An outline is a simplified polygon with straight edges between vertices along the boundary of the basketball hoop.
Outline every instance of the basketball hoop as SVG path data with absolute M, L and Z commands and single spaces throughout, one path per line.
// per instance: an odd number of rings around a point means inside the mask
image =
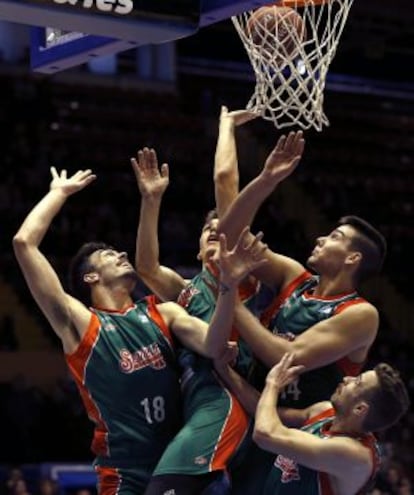
M 326 78 L 329 66 L 335 55 L 339 39 L 344 29 L 353 0 L 282 0 L 281 2 L 233 16 L 232 20 L 246 50 L 255 73 L 256 81 L 255 89 L 246 108 L 261 115 L 265 120 L 272 121 L 277 128 L 297 126 L 303 129 L 313 127 L 320 132 L 324 125 L 329 126 L 329 121 L 323 110 L 323 101 Z M 298 30 L 298 23 L 290 21 L 293 16 L 285 16 L 285 12 L 292 10 L 296 17 L 300 15 L 301 26 Z M 265 15 L 260 15 L 261 9 L 266 9 Z

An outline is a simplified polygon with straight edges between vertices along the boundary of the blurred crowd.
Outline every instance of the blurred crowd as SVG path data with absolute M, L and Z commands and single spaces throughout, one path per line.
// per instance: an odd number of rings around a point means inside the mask
M 170 162 L 171 182 L 162 211 L 160 228 L 161 256 L 166 265 L 174 266 L 189 278 L 198 269 L 196 258 L 199 232 L 205 213 L 213 204 L 212 164 L 220 103 L 233 109 L 239 107 L 241 100 L 224 93 L 223 86 L 215 92 L 210 80 L 208 89 L 196 84 L 190 97 L 184 93 L 153 94 L 132 88 L 115 90 L 107 87 L 90 87 L 80 84 L 57 84 L 25 74 L 0 75 L 0 113 L 2 161 L 2 179 L 0 184 L 1 250 L 1 278 L 10 283 L 19 296 L 22 305 L 35 315 L 53 350 L 58 343 L 32 301 L 15 264 L 11 248 L 11 238 L 31 206 L 48 190 L 50 165 L 74 171 L 79 168 L 91 168 L 99 175 L 96 184 L 67 205 L 44 242 L 44 249 L 53 260 L 58 271 L 64 273 L 68 260 L 78 245 L 87 240 L 102 239 L 133 254 L 139 203 L 139 196 L 128 160 L 141 146 L 155 146 L 161 160 Z M 414 226 L 409 222 L 414 209 L 412 151 L 404 139 L 414 127 L 414 119 L 404 115 L 401 108 L 391 110 L 375 121 L 367 110 L 359 116 L 357 128 L 351 104 L 337 113 L 332 103 L 332 127 L 321 136 L 310 133 L 303 165 L 298 172 L 298 184 L 312 197 L 329 222 L 346 213 L 358 214 L 377 224 L 389 240 L 390 251 L 385 271 L 403 297 L 412 302 L 410 257 L 414 246 Z M 76 387 L 69 377 L 56 383 L 53 390 L 44 391 L 32 385 L 26 376 L 20 375 L 10 383 L 0 383 L 0 463 L 6 467 L 2 492 L 6 495 L 60 495 L 63 489 L 50 479 L 26 479 L 23 463 L 90 461 L 91 426 L 84 412 Z M 408 495 L 413 493 L 414 453 L 414 415 L 411 411 L 401 423 L 380 436 L 384 462 L 372 495 Z M 263 206 L 257 226 L 265 232 L 267 242 L 281 252 L 303 261 L 313 241 L 307 237 L 302 221 L 291 218 L 270 201 Z M 382 314 L 381 331 L 371 356 L 373 362 L 385 360 L 402 371 L 414 398 L 413 344 L 399 336 L 391 320 Z M 259 122 L 252 122 L 249 132 L 241 128 L 239 147 L 242 183 L 247 182 L 262 166 L 257 161 L 259 147 L 269 152 L 276 139 L 276 133 Z M 0 327 L 0 350 L 17 352 L 25 346 L 15 335 L 13 314 L 2 311 Z M 74 490 L 70 495 L 94 495 L 90 486 Z M 363 131 L 364 120 L 371 120 L 372 134 L 366 126 Z M 388 124 L 387 144 L 381 138 Z
M 4 478 L 1 483 L 0 493 L 7 495 L 95 495 L 96 491 L 94 487 L 86 486 L 79 486 L 75 488 L 67 489 L 63 490 L 57 481 L 47 476 L 37 476 L 20 467 L 13 466 L 4 472 Z

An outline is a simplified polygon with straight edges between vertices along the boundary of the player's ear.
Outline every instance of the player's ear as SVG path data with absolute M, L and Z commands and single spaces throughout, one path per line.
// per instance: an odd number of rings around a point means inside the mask
M 97 282 L 99 280 L 99 276 L 97 272 L 91 272 L 84 274 L 83 279 L 84 282 L 88 284 L 92 284 Z
M 355 252 L 351 252 L 346 258 L 345 263 L 350 265 L 351 264 L 357 264 L 361 261 L 362 257 L 362 253 L 358 251 L 353 251 Z
M 354 414 L 357 416 L 361 419 L 362 419 L 368 414 L 369 408 L 369 404 L 365 401 L 359 401 L 354 407 Z

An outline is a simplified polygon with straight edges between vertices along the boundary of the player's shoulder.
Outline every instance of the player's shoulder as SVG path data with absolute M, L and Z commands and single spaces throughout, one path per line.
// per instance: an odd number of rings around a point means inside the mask
M 347 304 L 341 309 L 341 313 L 345 313 L 348 317 L 352 315 L 356 318 L 362 318 L 368 321 L 376 322 L 379 318 L 379 313 L 377 308 L 373 304 L 366 300 L 361 298 L 356 300 L 354 304 Z
M 172 317 L 184 314 L 188 314 L 184 308 L 174 301 L 167 301 L 165 302 L 158 302 L 156 305 L 158 312 L 165 317 Z

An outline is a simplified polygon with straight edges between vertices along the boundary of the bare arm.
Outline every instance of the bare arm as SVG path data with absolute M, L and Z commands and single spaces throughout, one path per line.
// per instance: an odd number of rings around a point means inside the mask
M 267 158 L 263 169 L 259 175 L 248 184 L 240 193 L 232 205 L 220 222 L 220 231 L 224 232 L 227 236 L 229 245 L 235 242 L 242 229 L 246 226 L 250 226 L 259 208 L 264 201 L 273 191 L 277 185 L 292 173 L 300 161 L 304 147 L 304 142 L 302 130 L 297 132 L 290 132 L 288 136 L 282 135 L 279 139 L 275 147 Z
M 254 353 L 266 366 L 271 367 L 277 363 L 287 351 L 295 354 L 295 362 L 302 364 L 309 370 L 321 367 L 334 362 L 341 358 L 348 356 L 353 352 L 360 350 L 368 350 L 374 340 L 377 333 L 379 320 L 377 311 L 370 303 L 362 303 L 349 307 L 340 313 L 314 325 L 301 334 L 292 342 L 273 334 L 261 324 L 257 318 L 241 304 L 237 304 L 235 312 L 235 324 L 244 340 L 248 343 Z
M 329 438 L 329 441 L 315 436 L 307 432 L 284 426 L 279 416 L 277 406 L 278 395 L 286 383 L 284 376 L 292 371 L 293 355 L 286 354 L 282 359 L 268 374 L 265 387 L 259 401 L 256 413 L 255 427 L 253 437 L 256 442 L 262 448 L 282 455 L 312 469 L 325 472 L 343 480 L 347 477 L 360 486 L 369 478 L 372 466 L 372 462 L 369 450 L 354 439 L 341 436 Z
M 244 229 L 232 251 L 227 250 L 225 235 L 220 235 L 220 245 L 217 262 L 220 270 L 218 297 L 212 319 L 208 325 L 194 317 L 189 316 L 186 312 L 177 312 L 171 324 L 172 331 L 178 336 L 183 343 L 195 351 L 208 357 L 217 358 L 225 351 L 233 322 L 235 301 L 238 295 L 238 285 L 250 272 L 265 262 L 263 258 L 263 251 L 266 247 L 260 242 L 263 234 L 259 234 L 249 242 L 250 234 L 249 229 Z
M 262 172 L 242 190 L 221 219 L 218 227 L 219 231 L 226 234 L 230 246 L 234 243 L 243 228 L 251 225 L 260 207 L 268 196 L 273 192 L 277 185 L 292 173 L 298 165 L 304 150 L 304 140 L 302 131 L 290 132 L 288 136 L 282 135 L 267 159 Z M 289 258 L 278 255 L 268 249 L 267 255 L 270 263 L 264 268 L 257 270 L 254 275 L 268 285 L 272 287 L 281 287 L 290 279 L 294 278 L 304 270 L 300 264 Z
M 226 360 L 221 358 L 215 360 L 215 367 L 221 378 L 229 389 L 234 393 L 245 409 L 251 416 L 255 416 L 261 393 L 251 385 L 230 366 Z M 284 425 L 291 427 L 302 427 L 310 417 L 319 413 L 319 412 L 328 408 L 330 403 L 324 402 L 302 409 L 297 409 L 281 407 L 278 408 L 278 415 Z M 301 371 L 304 367 L 295 367 L 296 373 Z M 293 380 L 296 375 L 292 375 Z
M 50 186 L 50 190 L 46 195 L 32 210 L 26 218 L 13 239 L 14 252 L 30 290 L 34 298 L 50 323 L 55 332 L 62 340 L 65 350 L 69 352 L 73 343 L 73 329 L 85 329 L 90 319 L 90 312 L 83 304 L 66 294 L 56 273 L 44 255 L 38 249 L 53 219 L 60 210 L 70 195 L 82 189 L 92 182 L 96 177 L 90 170 L 79 171 L 71 177 L 67 178 L 65 169 L 59 175 L 52 166 L 51 170 L 53 179 Z
M 237 195 L 239 191 L 239 175 L 237 157 L 237 151 L 235 137 L 235 127 L 243 124 L 257 117 L 257 115 L 245 110 L 238 110 L 229 112 L 226 106 L 222 106 L 221 110 L 219 126 L 219 133 L 217 142 L 215 155 L 214 174 L 215 196 L 216 206 L 219 218 L 223 215 Z
M 131 162 L 141 195 L 141 205 L 139 222 L 136 241 L 136 254 L 135 263 L 138 274 L 144 282 L 161 300 L 166 301 L 176 300 L 179 294 L 186 284 L 186 280 L 173 270 L 168 267 L 160 265 L 159 258 L 158 224 L 162 197 L 169 183 L 169 171 L 168 166 L 165 162 L 159 169 L 156 152 L 152 149 L 145 148 L 138 151 L 138 160 L 132 157 Z
M 260 395 L 259 391 L 249 384 L 246 380 L 227 364 L 220 361 L 221 360 L 215 360 L 215 367 L 221 378 L 225 384 L 236 396 L 249 415 L 254 416 Z

